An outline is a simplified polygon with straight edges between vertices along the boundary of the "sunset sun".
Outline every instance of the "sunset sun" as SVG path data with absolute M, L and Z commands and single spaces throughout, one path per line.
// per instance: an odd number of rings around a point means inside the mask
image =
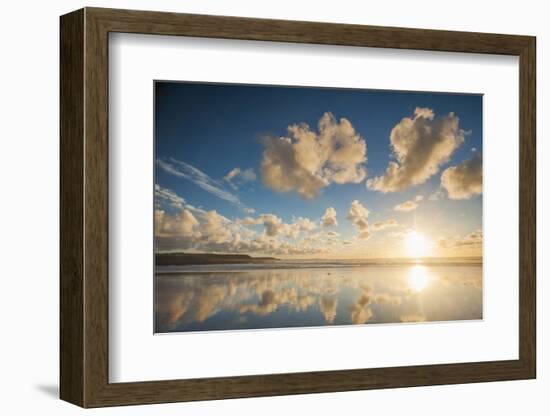
M 431 244 L 429 240 L 422 234 L 414 230 L 407 234 L 404 240 L 404 244 L 405 252 L 406 256 L 415 258 L 424 257 L 429 255 L 431 250 Z

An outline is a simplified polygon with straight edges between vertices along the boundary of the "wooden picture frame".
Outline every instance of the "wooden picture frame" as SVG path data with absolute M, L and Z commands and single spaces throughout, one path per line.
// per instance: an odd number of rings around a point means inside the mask
M 61 111 L 61 150 L 60 337 L 60 395 L 62 399 L 83 407 L 92 407 L 312 393 L 525 379 L 536 378 L 536 236 L 535 59 L 535 37 L 336 24 L 92 8 L 86 8 L 62 16 L 60 21 Z M 519 360 L 514 360 L 281 374 L 123 383 L 108 383 L 108 170 L 108 35 L 114 32 L 337 45 L 510 55 L 519 56 L 520 74 L 519 87 L 520 140 L 519 309 Z

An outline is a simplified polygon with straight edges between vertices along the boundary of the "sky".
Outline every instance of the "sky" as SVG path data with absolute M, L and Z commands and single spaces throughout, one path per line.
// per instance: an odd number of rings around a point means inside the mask
M 482 95 L 468 94 L 425 93 L 373 90 L 164 82 L 155 82 L 155 238 L 157 251 L 234 253 L 285 258 L 342 258 L 433 257 L 482 256 Z

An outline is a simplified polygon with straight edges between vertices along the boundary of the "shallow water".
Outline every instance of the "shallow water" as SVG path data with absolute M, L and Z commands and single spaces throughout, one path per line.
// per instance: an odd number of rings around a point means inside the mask
M 234 266 L 196 266 L 160 271 L 155 274 L 155 333 L 272 328 L 434 321 L 482 319 L 482 266 L 478 264 L 426 265 L 406 265 L 310 264 L 309 267 L 277 267 L 261 265 Z

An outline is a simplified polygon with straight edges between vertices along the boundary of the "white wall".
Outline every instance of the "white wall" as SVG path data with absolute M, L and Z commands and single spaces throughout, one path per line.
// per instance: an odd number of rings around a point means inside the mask
M 364 2 L 350 0 L 302 2 L 296 0 L 258 1 L 233 0 L 224 2 L 209 0 L 177 1 L 128 0 L 120 1 L 83 1 L 53 0 L 46 2 L 4 2 L 0 16 L 1 44 L 0 134 L 2 146 L 0 157 L 2 200 L 0 207 L 0 242 L 2 286 L 0 292 L 1 348 L 0 355 L 0 408 L 3 414 L 78 414 L 81 409 L 57 400 L 58 365 L 58 16 L 83 6 L 97 6 L 320 21 L 537 35 L 538 39 L 538 145 L 539 279 L 539 351 L 538 380 L 344 393 L 148 406 L 88 411 L 87 414 L 156 414 L 200 415 L 213 414 L 263 414 L 270 415 L 303 413 L 321 415 L 386 412 L 390 414 L 456 415 L 489 413 L 503 415 L 521 414 L 538 415 L 548 414 L 548 391 L 550 387 L 550 361 L 546 360 L 544 348 L 548 333 L 542 331 L 542 324 L 549 314 L 542 301 L 550 296 L 543 277 L 543 241 L 549 232 L 548 221 L 543 224 L 541 212 L 550 208 L 548 198 L 543 202 L 543 183 L 550 170 L 542 168 L 543 161 L 550 161 L 550 146 L 542 140 L 545 111 L 544 103 L 550 100 L 546 61 L 550 55 L 550 28 L 544 2 L 535 0 L 482 2 L 466 0 L 445 3 L 440 0 Z

